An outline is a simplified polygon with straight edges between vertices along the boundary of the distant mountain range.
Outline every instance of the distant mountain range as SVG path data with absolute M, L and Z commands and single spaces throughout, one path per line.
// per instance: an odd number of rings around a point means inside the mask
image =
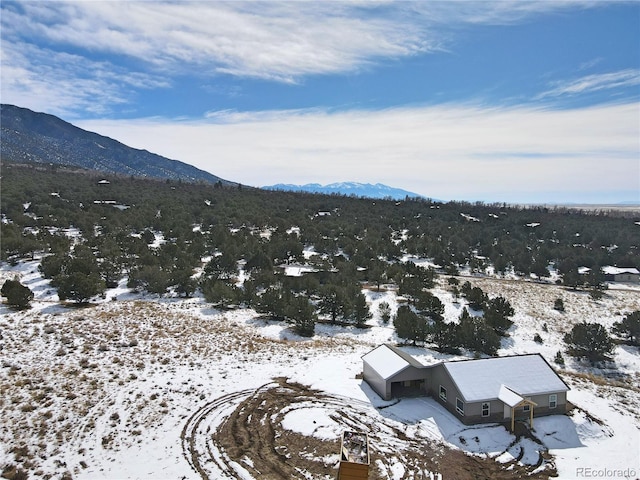
M 3 162 L 54 164 L 72 166 L 108 173 L 150 178 L 179 180 L 192 183 L 198 182 L 232 184 L 237 185 L 188 164 L 142 150 L 134 149 L 110 138 L 81 129 L 52 115 L 34 112 L 30 110 L 12 105 L 2 104 L 0 108 L 0 122 L 1 128 L 0 149 Z
M 271 190 L 302 192 L 329 194 L 335 194 L 369 198 L 389 198 L 397 200 L 401 200 L 407 197 L 414 198 L 424 196 L 401 189 L 392 187 L 379 183 L 374 184 L 351 182 L 341 182 L 324 185 L 313 183 L 303 185 L 283 184 L 279 184 L 261 187 L 264 189 Z

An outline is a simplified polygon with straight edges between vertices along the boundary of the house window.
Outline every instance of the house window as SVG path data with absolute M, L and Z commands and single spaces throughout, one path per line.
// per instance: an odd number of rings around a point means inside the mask
M 549 396 L 549 408 L 552 409 L 556 408 L 557 406 L 557 394 L 552 394 L 550 395 Z
M 525 404 L 523 407 L 523 412 L 524 412 L 528 413 L 530 410 L 530 404 Z
M 482 404 L 482 417 L 488 417 L 490 414 L 490 403 L 488 402 L 486 402 Z
M 456 398 L 456 409 L 459 414 L 464 415 L 464 403 L 458 398 Z
M 439 395 L 442 400 L 446 400 L 447 398 L 447 392 L 445 387 L 441 386 L 439 388 Z

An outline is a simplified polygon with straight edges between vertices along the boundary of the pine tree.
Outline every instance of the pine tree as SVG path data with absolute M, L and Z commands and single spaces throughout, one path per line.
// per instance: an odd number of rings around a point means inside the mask
M 431 332 L 430 339 L 437 347 L 437 350 L 443 353 L 454 354 L 459 354 L 460 352 L 459 348 L 461 344 L 458 325 L 455 323 L 447 323 L 442 320 L 436 320 L 433 324 Z
M 510 318 L 515 312 L 510 303 L 503 296 L 499 296 L 492 299 L 488 300 L 485 309 L 485 313 L 484 317 L 488 325 L 492 327 L 499 336 L 506 336 L 507 331 L 513 324 Z
M 631 345 L 640 345 L 640 311 L 637 310 L 624 317 L 622 321 L 614 323 L 612 327 L 612 333 L 628 342 Z
M 396 334 L 400 337 L 410 341 L 415 345 L 417 341 L 425 341 L 429 332 L 429 328 L 425 318 L 415 313 L 409 306 L 403 305 L 398 310 L 393 323 L 396 330 Z
M 313 337 L 315 330 L 315 325 L 317 318 L 314 307 L 309 301 L 308 299 L 302 296 L 295 296 L 290 299 L 286 308 L 286 320 L 294 325 L 294 329 L 299 335 L 307 337 Z
M 565 334 L 564 341 L 567 345 L 567 352 L 571 355 L 579 358 L 583 357 L 588 359 L 592 363 L 601 360 L 608 360 L 615 345 L 604 327 L 597 323 L 591 323 L 583 322 L 578 324 L 574 325 L 570 333 Z
M 318 304 L 320 313 L 330 316 L 331 323 L 335 324 L 338 318 L 343 318 L 346 312 L 346 307 L 347 299 L 343 289 L 335 285 L 330 284 L 321 289 L 320 295 L 320 299 Z
M 459 323 L 459 331 L 461 346 L 473 351 L 490 355 L 496 355 L 497 351 L 500 346 L 500 337 L 497 335 L 492 327 L 488 325 L 482 317 L 472 317 L 465 308 L 461 315 Z
M 366 323 L 372 316 L 364 294 L 362 292 L 358 292 L 351 304 L 349 319 L 354 322 L 356 327 L 361 328 L 365 327 Z

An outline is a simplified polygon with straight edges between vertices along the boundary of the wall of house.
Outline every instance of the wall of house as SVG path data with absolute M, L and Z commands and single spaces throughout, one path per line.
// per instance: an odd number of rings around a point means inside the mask
M 456 407 L 456 398 L 462 398 L 455 385 L 442 364 L 434 365 L 430 370 L 430 379 L 428 387 L 429 394 L 460 420 L 464 421 L 464 417 L 457 412 Z M 447 397 L 446 401 L 441 399 L 439 393 L 441 384 L 447 391 Z
M 367 362 L 363 362 L 363 378 L 383 400 L 389 400 L 392 398 L 391 387 L 392 383 L 416 380 L 425 380 L 428 390 L 428 368 L 420 368 L 409 366 L 397 374 L 388 379 L 383 379 Z
M 408 366 L 408 367 L 392 377 L 387 381 L 392 382 L 399 382 L 415 380 L 427 380 L 427 368 L 417 368 L 412 366 Z
M 465 424 L 488 423 L 498 423 L 504 421 L 504 405 L 502 401 L 498 400 L 492 400 L 488 402 L 490 405 L 489 416 L 485 417 L 482 416 L 482 405 L 486 402 L 465 403 L 465 414 L 464 419 L 460 418 Z
M 549 408 L 549 398 L 550 394 L 536 395 L 530 397 L 529 398 L 538 405 L 534 409 L 534 416 L 539 416 L 559 414 L 565 414 L 567 409 L 566 400 L 566 392 L 557 392 L 557 405 L 554 409 Z
M 613 280 L 616 282 L 634 283 L 638 283 L 640 276 L 639 276 L 635 274 L 627 273 L 622 273 L 624 274 L 619 274 L 613 275 Z
M 387 381 L 379 375 L 375 369 L 370 366 L 367 362 L 363 362 L 363 378 L 380 397 L 385 400 L 389 400 L 391 398 L 390 387 L 390 383 L 387 383 Z

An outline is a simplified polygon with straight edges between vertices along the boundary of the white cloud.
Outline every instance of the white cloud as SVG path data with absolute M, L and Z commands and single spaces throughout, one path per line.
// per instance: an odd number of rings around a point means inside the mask
M 20 106 L 39 111 L 61 115 L 77 110 L 99 114 L 105 114 L 116 105 L 128 103 L 135 89 L 167 87 L 167 82 L 140 72 L 130 71 L 107 62 L 94 62 L 82 56 L 39 48 L 29 44 L 13 43 L 10 39 L 2 42 L 1 58 L 2 66 L 2 81 L 0 87 L 3 102 L 8 103 L 14 102 Z
M 9 4 L 3 8 L 2 25 L 4 37 L 29 39 L 35 43 L 44 42 L 64 48 L 121 55 L 175 73 L 185 68 L 205 74 L 223 73 L 293 82 L 307 75 L 353 71 L 385 58 L 398 58 L 440 49 L 446 36 L 440 27 L 468 23 L 512 23 L 534 14 L 585 5 L 594 6 L 597 2 L 502 1 L 492 2 L 172 2 L 64 1 Z
M 527 108 L 486 108 L 481 106 L 455 105 L 331 113 L 320 110 L 237 114 L 226 112 L 201 121 L 176 121 L 164 119 L 143 119 L 135 121 L 83 121 L 81 126 L 118 139 L 125 143 L 189 163 L 227 179 L 256 186 L 278 183 L 325 183 L 348 180 L 385 183 L 436 198 L 451 199 L 481 199 L 503 201 L 586 201 L 602 191 L 622 195 L 640 191 L 640 173 L 638 135 L 640 128 L 639 103 L 556 111 Z
M 304 75 L 342 72 L 358 69 L 381 57 L 401 57 L 432 49 L 419 24 L 401 22 L 396 14 L 390 18 L 366 14 L 378 4 L 271 2 L 54 2 L 24 2 L 21 9 L 7 9 L 2 24 L 7 36 L 19 35 L 63 46 L 128 56 L 173 73 L 186 66 L 200 69 L 203 74 L 223 73 L 291 82 Z
M 565 95 L 574 95 L 610 89 L 629 87 L 640 85 L 640 70 L 632 69 L 626 69 L 617 72 L 603 73 L 587 75 L 577 79 L 566 81 L 554 82 L 553 88 L 540 94 L 538 98 L 557 97 Z
M 501 24 L 518 22 L 532 15 L 562 9 L 598 5 L 598 2 L 559 1 L 433 2 L 255 2 L 189 1 L 171 2 L 141 1 L 76 1 L 2 3 L 1 25 L 3 58 L 2 70 L 3 100 L 60 114 L 72 111 L 109 112 L 111 103 L 132 103 L 132 88 L 158 88 L 185 76 L 213 77 L 223 75 L 259 78 L 295 84 L 308 76 L 359 71 L 378 63 L 445 49 L 454 31 L 449 27 L 467 24 Z M 138 73 L 129 75 L 124 72 L 133 65 Z

